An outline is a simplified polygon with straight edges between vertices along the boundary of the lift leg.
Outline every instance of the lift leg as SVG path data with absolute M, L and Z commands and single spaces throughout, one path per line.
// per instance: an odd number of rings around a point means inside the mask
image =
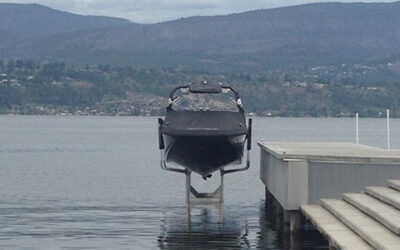
M 188 171 L 186 174 L 186 216 L 190 221 L 190 209 L 198 205 L 214 205 L 219 211 L 221 221 L 223 217 L 223 194 L 224 178 L 224 174 L 221 170 L 220 185 L 214 192 L 210 193 L 201 193 L 196 190 L 191 184 L 191 172 Z

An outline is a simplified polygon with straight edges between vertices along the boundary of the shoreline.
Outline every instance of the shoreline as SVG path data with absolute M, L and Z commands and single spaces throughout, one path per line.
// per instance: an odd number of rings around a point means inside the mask
M 115 114 L 98 114 L 94 115 L 90 114 L 86 115 L 78 114 L 28 114 L 3 113 L 0 113 L 0 117 L 8 116 L 23 117 L 25 116 L 30 117 L 36 116 L 49 117 L 149 117 L 156 118 L 161 116 L 165 116 L 164 114 L 156 115 L 137 115 Z M 281 119 L 290 118 L 300 118 L 321 119 L 355 119 L 355 116 L 270 116 L 254 115 L 250 115 L 246 114 L 246 117 L 259 118 L 283 118 Z M 360 115 L 359 119 L 386 119 L 386 117 L 361 117 Z M 390 119 L 400 119 L 400 117 L 390 117 Z

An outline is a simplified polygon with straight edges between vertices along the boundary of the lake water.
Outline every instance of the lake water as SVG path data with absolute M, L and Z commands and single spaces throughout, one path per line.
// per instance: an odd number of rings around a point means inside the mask
M 221 224 L 218 211 L 208 207 L 193 209 L 190 226 L 185 222 L 185 179 L 183 175 L 161 170 L 159 166 L 159 155 L 157 139 L 157 123 L 155 117 L 50 117 L 28 116 L 0 116 L 0 249 L 237 249 L 290 249 L 291 243 L 274 223 L 274 219 L 266 212 L 264 187 L 259 178 L 259 149 L 254 143 L 261 139 L 272 141 L 355 141 L 355 119 L 311 118 L 254 118 L 252 165 L 249 171 L 225 176 L 225 190 L 224 219 Z M 360 143 L 381 147 L 386 147 L 386 125 L 384 119 L 360 119 Z M 327 244 L 319 234 L 305 232 L 296 244 L 303 249 L 326 249 Z M 391 138 L 392 148 L 400 148 L 400 119 L 391 119 Z M 218 185 L 218 177 L 204 181 L 196 177 L 193 184 L 201 191 L 210 191 Z

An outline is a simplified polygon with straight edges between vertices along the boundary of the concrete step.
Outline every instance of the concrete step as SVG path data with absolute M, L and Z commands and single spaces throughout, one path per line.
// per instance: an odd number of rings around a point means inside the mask
M 388 180 L 388 185 L 392 188 L 397 190 L 400 191 L 400 180 L 395 180 L 391 179 L 393 180 Z
M 333 214 L 341 221 L 359 235 L 372 246 L 377 249 L 394 250 L 400 250 L 400 237 L 378 222 L 370 217 L 366 214 L 359 210 L 355 207 L 343 200 L 329 199 L 321 199 L 321 205 Z
M 370 250 L 375 249 L 354 232 L 340 221 L 336 217 L 323 207 L 319 205 L 305 205 L 300 207 L 302 212 L 313 224 L 328 240 L 332 246 L 338 249 Z
M 343 195 L 344 200 L 348 202 L 384 225 L 393 232 L 399 235 L 400 233 L 400 211 L 392 206 L 385 203 L 371 196 L 366 194 L 352 193 L 348 193 Z
M 372 196 L 389 204 L 398 209 L 400 209 L 400 192 L 395 190 L 395 189 L 384 187 L 366 187 L 365 190 L 366 193 Z

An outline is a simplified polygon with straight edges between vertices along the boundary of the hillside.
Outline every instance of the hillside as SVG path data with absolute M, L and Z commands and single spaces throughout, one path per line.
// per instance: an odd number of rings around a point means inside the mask
M 247 111 L 263 116 L 353 116 L 356 112 L 365 117 L 382 117 L 387 109 L 391 109 L 393 117 L 400 117 L 400 30 L 400 2 L 388 3 L 323 3 L 248 12 L 223 16 L 186 18 L 168 22 L 147 25 L 137 24 L 121 19 L 77 15 L 58 11 L 34 4 L 24 5 L 0 4 L 0 113 L 25 114 L 97 114 L 120 115 L 159 115 L 163 112 L 169 90 L 175 86 L 195 81 L 223 82 L 239 88 Z
M 130 67 L 112 67 L 104 65 L 93 67 L 69 67 L 62 63 L 36 63 L 32 61 L 12 60 L 6 62 L 0 61 L 0 113 L 23 114 L 130 115 L 159 115 L 164 112 L 169 92 L 175 87 L 196 81 L 221 82 L 231 85 L 239 90 L 246 111 L 262 116 L 354 116 L 357 111 L 361 117 L 383 117 L 389 107 L 393 117 L 400 117 L 400 89 L 397 82 L 400 77 L 400 63 L 374 66 L 358 65 L 346 65 L 335 67 L 319 67 L 304 71 L 295 70 L 287 71 L 274 70 L 255 74 L 214 74 L 180 70 L 137 69 Z
M 133 24 L 127 20 L 117 18 L 90 16 L 83 16 L 55 10 L 38 4 L 20 4 L 0 3 L 0 30 L 1 34 L 0 39 L 0 47 L 4 47 L 7 45 L 18 43 L 22 40 L 40 37 L 47 37 L 52 35 L 77 31 L 84 30 L 89 30 L 102 29 L 119 25 Z
M 305 69 L 315 66 L 340 65 L 344 63 L 360 63 L 364 64 L 396 61 L 400 60 L 400 33 L 398 29 L 400 25 L 400 2 L 392 3 L 323 3 L 254 11 L 224 16 L 186 18 L 169 22 L 147 25 L 139 25 L 120 20 L 80 16 L 46 9 L 53 15 L 67 19 L 73 17 L 71 22 L 59 21 L 65 25 L 59 29 L 42 24 L 46 22 L 41 16 L 36 22 L 26 21 L 16 18 L 17 22 L 9 17 L 8 22 L 4 22 L 4 16 L 0 14 L 0 23 L 3 30 L 10 26 L 14 28 L 10 36 L 14 39 L 21 38 L 19 34 L 25 34 L 24 30 L 30 30 L 32 39 L 23 39 L 11 44 L 1 41 L 0 58 L 32 58 L 36 60 L 61 60 L 73 64 L 96 64 L 129 65 L 135 67 L 160 68 L 173 68 L 177 67 L 193 70 L 201 70 L 219 72 L 255 72 L 268 69 Z M 26 5 L 18 5 L 16 11 L 21 14 Z M 35 5 L 29 5 L 30 10 L 47 8 Z

